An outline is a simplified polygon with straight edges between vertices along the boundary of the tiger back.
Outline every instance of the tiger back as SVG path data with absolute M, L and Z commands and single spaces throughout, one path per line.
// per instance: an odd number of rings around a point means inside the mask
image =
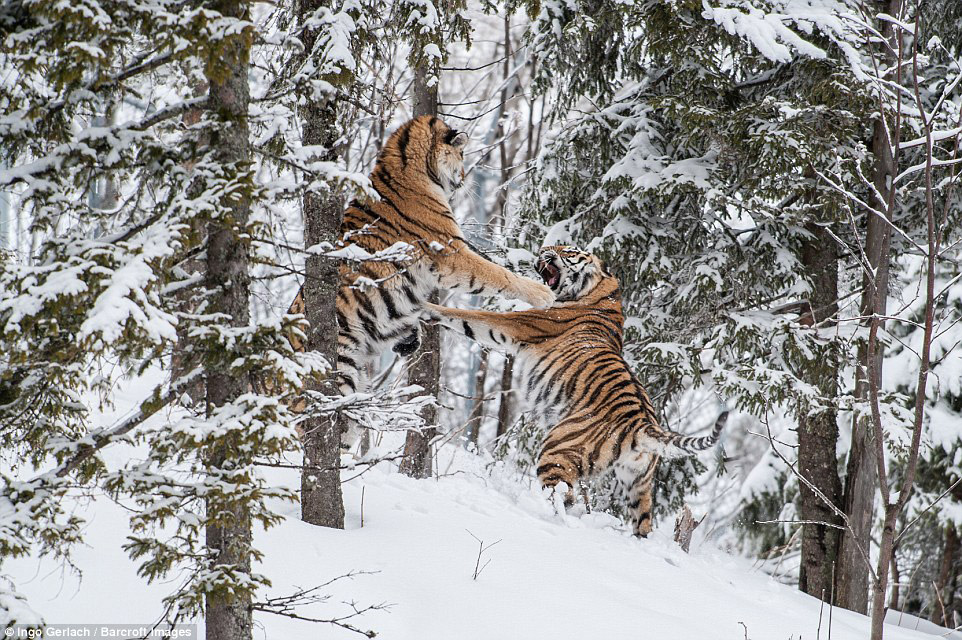
M 661 457 L 687 455 L 709 448 L 718 440 L 728 414 L 721 413 L 709 437 L 688 437 L 661 428 L 649 397 L 622 356 L 624 318 L 619 284 L 596 256 L 570 247 L 558 246 L 542 248 L 537 264 L 539 273 L 556 295 L 556 303 L 548 309 L 506 313 L 460 310 L 428 304 L 429 313 L 444 325 L 493 348 L 515 354 L 521 387 L 535 418 L 549 428 L 538 459 L 537 475 L 543 486 L 552 488 L 562 483 L 566 484 L 565 501 L 569 507 L 574 501 L 574 489 L 587 479 L 614 469 L 615 477 L 625 490 L 636 536 L 645 536 L 650 532 L 654 473 Z
M 366 260 L 341 266 L 336 305 L 338 332 L 337 383 L 342 395 L 365 390 L 367 370 L 373 368 L 381 353 L 390 347 L 405 356 L 417 349 L 419 320 L 424 303 L 437 288 L 485 296 L 501 296 L 523 300 L 538 308 L 549 305 L 554 296 L 546 285 L 515 274 L 477 254 L 466 241 L 448 201 L 464 179 L 463 150 L 469 140 L 465 133 L 456 131 L 436 117 L 422 116 L 405 123 L 389 137 L 380 152 L 369 180 L 378 197 L 353 200 L 346 209 L 340 231 L 344 241 L 375 257 L 394 247 L 408 245 L 405 259 Z M 288 313 L 305 313 L 302 290 L 292 304 Z M 304 349 L 300 341 L 291 340 L 295 349 Z

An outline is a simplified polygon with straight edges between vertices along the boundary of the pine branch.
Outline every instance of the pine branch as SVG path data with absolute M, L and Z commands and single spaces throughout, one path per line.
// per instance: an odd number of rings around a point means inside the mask
M 176 54 L 172 52 L 148 60 L 146 55 L 139 59 L 133 65 L 102 81 L 92 81 L 81 87 L 83 93 L 112 88 L 136 75 L 153 70 L 173 60 Z M 48 116 L 57 113 L 67 105 L 67 100 L 60 100 L 48 106 Z
M 55 475 L 62 478 L 77 468 L 96 453 L 120 437 L 126 434 L 144 422 L 181 395 L 188 387 L 199 379 L 202 372 L 202 368 L 197 368 L 171 384 L 167 392 L 161 396 L 159 387 L 155 390 L 153 395 L 142 403 L 134 414 L 128 417 L 112 428 L 91 434 L 92 443 L 82 445 L 76 454 L 56 471 Z
M 118 129 L 127 129 L 141 131 L 148 129 L 166 120 L 177 117 L 190 110 L 204 108 L 207 106 L 208 96 L 199 96 L 201 97 L 192 98 L 158 111 L 137 123 L 130 126 L 121 125 Z

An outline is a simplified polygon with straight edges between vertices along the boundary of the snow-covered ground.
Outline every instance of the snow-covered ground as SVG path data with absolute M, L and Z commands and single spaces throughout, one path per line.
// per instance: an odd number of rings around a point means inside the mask
M 385 463 L 362 474 L 345 470 L 346 530 L 331 530 L 309 526 L 297 520 L 297 504 L 283 507 L 289 518 L 284 524 L 256 535 L 256 545 L 266 554 L 261 570 L 274 581 L 269 596 L 288 594 L 351 572 L 365 572 L 329 585 L 330 600 L 299 610 L 305 617 L 332 618 L 369 605 L 387 604 L 387 609 L 370 611 L 348 622 L 392 640 L 555 638 L 671 638 L 789 639 L 816 638 L 821 615 L 821 637 L 828 637 L 829 608 L 753 568 L 751 561 L 727 554 L 696 537 L 689 555 L 671 541 L 671 523 L 664 522 L 645 540 L 634 539 L 620 522 L 605 514 L 559 515 L 530 479 L 450 445 L 441 451 L 436 478 L 416 481 L 396 473 Z M 29 558 L 6 562 L 3 569 L 48 623 L 148 623 L 162 614 L 161 598 L 177 583 L 148 585 L 136 575 L 136 566 L 121 549 L 127 527 L 125 509 L 104 497 L 77 503 L 77 511 L 89 520 L 84 545 L 74 555 L 81 576 L 49 559 Z M 351 632 L 257 612 L 255 638 L 360 638 Z M 837 608 L 831 614 L 832 639 L 861 640 L 868 637 L 869 619 Z M 889 639 L 932 639 L 946 631 L 905 618 L 901 629 L 891 625 L 885 632 Z M 491 546 L 482 554 L 480 575 L 474 579 L 480 545 L 476 538 Z M 297 484 L 296 474 L 278 471 L 273 479 Z

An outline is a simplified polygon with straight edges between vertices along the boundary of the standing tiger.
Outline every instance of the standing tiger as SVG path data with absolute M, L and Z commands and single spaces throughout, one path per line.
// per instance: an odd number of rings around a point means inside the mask
M 709 437 L 688 437 L 661 428 L 648 396 L 622 356 L 624 318 L 618 281 L 606 271 L 602 261 L 593 255 L 564 245 L 543 248 L 536 264 L 538 272 L 555 294 L 555 304 L 548 309 L 505 313 L 460 310 L 429 304 L 427 313 L 446 326 L 488 346 L 516 354 L 522 387 L 534 414 L 549 429 L 539 457 L 537 473 L 542 486 L 552 488 L 563 482 L 568 486 L 564 501 L 567 507 L 574 502 L 574 490 L 581 481 L 614 468 L 616 478 L 626 491 L 635 535 L 645 537 L 651 530 L 653 479 L 660 456 L 675 457 L 708 449 L 718 440 L 727 418 L 727 412 L 720 414 Z
M 340 233 L 350 243 L 373 255 L 400 242 L 410 245 L 410 257 L 401 263 L 388 261 L 362 261 L 356 270 L 345 265 L 340 268 L 340 285 L 336 301 L 338 332 L 337 381 L 341 394 L 365 390 L 365 372 L 388 346 L 404 356 L 414 352 L 419 344 L 418 327 L 423 304 L 437 288 L 487 296 L 500 295 L 525 301 L 536 307 L 546 307 L 555 297 L 546 285 L 515 274 L 477 254 L 466 241 L 449 205 L 449 199 L 464 180 L 463 151 L 469 137 L 455 130 L 436 117 L 422 116 L 405 123 L 390 136 L 379 154 L 370 180 L 380 199 L 354 200 L 345 211 Z M 304 313 L 303 292 L 299 292 L 288 313 Z M 299 340 L 291 338 L 294 349 L 304 349 Z

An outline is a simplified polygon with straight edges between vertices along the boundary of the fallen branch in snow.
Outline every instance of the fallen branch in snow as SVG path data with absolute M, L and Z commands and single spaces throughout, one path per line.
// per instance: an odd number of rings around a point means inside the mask
M 353 571 L 308 589 L 301 589 L 289 595 L 267 598 L 265 601 L 251 604 L 251 610 L 264 612 L 306 622 L 329 624 L 351 631 L 371 639 L 378 635 L 374 630 L 363 630 L 347 622 L 368 612 L 386 610 L 391 606 L 387 602 L 368 606 L 359 609 L 354 602 L 346 603 L 353 609 L 352 613 L 342 616 L 331 618 L 318 618 L 302 615 L 296 612 L 297 607 L 326 603 L 330 598 L 330 594 L 320 594 L 320 590 L 341 579 L 374 573 L 365 571 Z

